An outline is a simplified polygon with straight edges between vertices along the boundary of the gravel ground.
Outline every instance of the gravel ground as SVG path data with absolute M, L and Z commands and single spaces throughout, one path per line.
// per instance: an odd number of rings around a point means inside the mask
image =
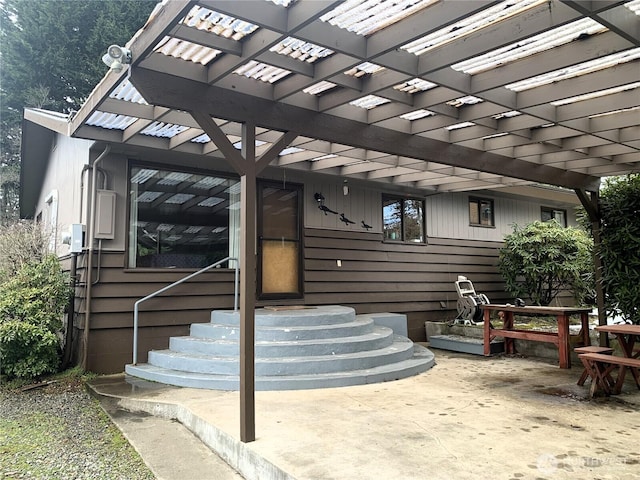
M 0 388 L 0 479 L 7 480 L 13 479 L 80 480 L 96 479 L 103 480 L 113 479 L 142 480 L 155 478 L 139 456 L 108 418 L 97 401 L 86 392 L 81 382 L 64 380 L 42 387 L 21 391 L 17 390 L 11 391 L 4 387 Z

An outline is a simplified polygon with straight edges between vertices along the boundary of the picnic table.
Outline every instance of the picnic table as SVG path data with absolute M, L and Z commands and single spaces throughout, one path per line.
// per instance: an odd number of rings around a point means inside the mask
M 579 315 L 581 323 L 580 343 L 586 346 L 590 345 L 588 314 L 593 309 L 586 307 L 566 307 L 526 306 L 520 307 L 512 305 L 487 304 L 482 306 L 484 313 L 484 356 L 490 355 L 490 342 L 497 336 L 505 338 L 505 353 L 515 353 L 515 339 L 519 339 L 552 343 L 557 346 L 559 353 L 559 368 L 571 368 L 571 355 L 569 325 L 569 320 L 572 315 Z M 514 318 L 516 314 L 520 316 L 537 316 L 544 315 L 556 317 L 557 322 L 557 332 L 546 332 L 518 329 L 514 328 Z M 503 328 L 494 328 L 490 321 L 492 311 L 503 312 Z
M 579 357 L 592 380 L 591 389 L 591 397 L 599 389 L 604 391 L 605 395 L 620 393 L 627 371 L 631 371 L 638 389 L 640 389 L 640 351 L 634 351 L 636 342 L 640 343 L 640 325 L 627 324 L 597 325 L 596 330 L 600 332 L 604 332 L 615 335 L 622 352 L 622 356 L 593 353 L 580 354 Z M 618 371 L 617 379 L 613 377 L 612 373 L 617 367 Z

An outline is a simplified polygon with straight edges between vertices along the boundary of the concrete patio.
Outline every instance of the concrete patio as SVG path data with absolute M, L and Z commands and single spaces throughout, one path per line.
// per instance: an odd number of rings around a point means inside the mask
M 158 417 L 177 419 L 246 479 L 306 479 L 310 480 L 351 479 L 554 478 L 637 479 L 640 468 L 637 434 L 640 429 L 640 391 L 628 381 L 620 396 L 588 400 L 588 384 L 582 388 L 575 384 L 583 369 L 575 363 L 571 370 L 560 370 L 554 362 L 516 356 L 485 357 L 435 350 L 436 366 L 422 374 L 401 380 L 378 384 L 317 390 L 256 392 L 256 441 L 245 445 L 239 441 L 239 392 L 209 391 L 167 386 L 126 378 L 122 375 L 101 377 L 91 381 L 90 387 L 126 433 L 132 424 L 113 412 L 143 412 L 136 421 L 141 425 Z M 237 478 L 228 468 L 205 466 L 199 472 L 193 469 L 202 454 L 191 455 L 185 441 L 149 427 L 142 435 L 127 435 L 159 478 L 202 479 Z M 150 455 L 164 447 L 164 455 Z

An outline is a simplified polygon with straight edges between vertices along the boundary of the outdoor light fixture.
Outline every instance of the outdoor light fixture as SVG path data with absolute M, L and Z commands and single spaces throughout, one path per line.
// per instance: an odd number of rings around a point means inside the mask
M 125 47 L 121 47 L 117 45 L 111 45 L 108 49 L 106 54 L 102 57 L 102 61 L 112 70 L 119 73 L 122 69 L 124 64 L 131 64 L 131 51 Z

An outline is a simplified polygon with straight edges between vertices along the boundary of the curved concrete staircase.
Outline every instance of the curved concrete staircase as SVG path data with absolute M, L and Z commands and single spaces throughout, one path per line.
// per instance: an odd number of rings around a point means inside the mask
M 333 387 L 373 383 L 404 378 L 427 370 L 434 365 L 434 356 L 430 351 L 402 336 L 394 334 L 392 328 L 374 323 L 376 316 L 356 315 L 352 308 L 339 306 L 323 306 L 297 310 L 275 310 L 257 309 L 255 315 L 255 390 L 285 390 Z M 191 324 L 190 336 L 170 338 L 169 350 L 149 351 L 148 364 L 126 365 L 125 370 L 129 375 L 166 384 L 196 388 L 226 390 L 238 390 L 239 383 L 239 312 L 227 311 L 213 311 L 210 323 Z

